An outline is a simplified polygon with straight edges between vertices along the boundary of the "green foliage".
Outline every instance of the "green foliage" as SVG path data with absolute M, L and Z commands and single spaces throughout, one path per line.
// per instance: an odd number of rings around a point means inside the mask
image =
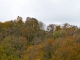
M 20 60 L 20 58 L 14 55 L 14 49 L 9 49 L 5 46 L 0 45 L 0 60 Z M 9 47 L 9 46 L 8 45 L 8 47 Z
M 54 39 L 59 38 L 64 36 L 64 34 L 62 30 L 58 30 L 60 31 L 54 31 L 53 35 Z

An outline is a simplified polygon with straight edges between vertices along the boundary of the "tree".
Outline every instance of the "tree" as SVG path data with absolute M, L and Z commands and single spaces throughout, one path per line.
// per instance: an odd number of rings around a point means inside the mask
M 45 24 L 43 22 L 39 21 L 39 27 L 41 30 L 45 30 Z
M 56 31 L 57 31 L 61 30 L 61 26 L 57 25 L 56 26 L 55 32 Z
M 51 24 L 47 26 L 47 30 L 51 33 L 53 34 L 54 30 L 55 32 L 56 25 L 55 24 Z
M 7 55 L 7 56 L 11 56 L 12 55 L 18 58 L 22 59 L 24 53 L 23 52 L 26 47 L 27 49 L 27 41 L 25 37 L 19 37 L 19 40 L 18 37 L 14 36 L 8 36 L 6 37 L 5 37 L 1 43 L 2 47 L 3 45 L 6 50 L 5 51 L 7 52 L 3 53 Z
M 26 22 L 25 20 L 25 25 L 27 29 L 27 34 L 26 32 L 27 36 L 28 42 L 31 42 L 33 40 L 34 36 L 34 34 L 38 32 L 40 30 L 38 20 L 34 18 L 27 17 Z

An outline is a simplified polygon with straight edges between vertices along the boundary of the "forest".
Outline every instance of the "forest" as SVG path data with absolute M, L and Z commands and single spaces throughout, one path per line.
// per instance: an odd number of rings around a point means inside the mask
M 66 23 L 65 23 L 61 25 L 54 24 L 54 21 L 53 24 L 50 24 L 46 27 L 44 23 L 40 21 L 39 21 L 35 18 L 27 17 L 25 22 L 24 20 L 23 22 L 23 18 L 19 16 L 16 18 L 18 19 L 6 21 L 4 22 L 0 22 L 0 60 L 80 60 L 80 28 L 74 25 L 73 25 Z

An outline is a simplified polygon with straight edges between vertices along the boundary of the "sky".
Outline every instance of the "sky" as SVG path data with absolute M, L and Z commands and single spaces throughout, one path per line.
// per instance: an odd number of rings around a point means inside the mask
M 23 19 L 24 22 L 26 19 L 26 17 L 31 17 L 35 18 L 40 21 L 41 21 L 47 25 L 50 24 L 61 24 L 68 23 L 74 25 L 80 26 L 80 0 L 0 0 L 0 21 L 3 22 L 16 19 L 18 17 L 16 16 L 21 16 Z

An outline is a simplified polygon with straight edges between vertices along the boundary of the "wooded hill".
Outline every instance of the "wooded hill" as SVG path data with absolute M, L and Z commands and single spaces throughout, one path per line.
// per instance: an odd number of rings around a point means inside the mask
M 54 24 L 49 24 L 45 30 L 45 24 L 43 22 L 39 21 L 35 18 L 27 17 L 26 21 L 24 21 L 23 22 L 22 17 L 18 16 L 16 20 L 7 21 L 3 23 L 4 22 L 0 22 L 0 60 L 80 60 L 80 28 L 76 26 L 68 24 L 68 23 L 63 24 L 63 26 L 58 25 Z

